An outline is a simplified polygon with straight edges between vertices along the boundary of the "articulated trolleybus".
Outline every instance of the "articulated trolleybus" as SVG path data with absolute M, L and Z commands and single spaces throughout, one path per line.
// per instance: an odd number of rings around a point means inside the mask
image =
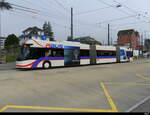
M 85 65 L 96 64 L 112 63 L 116 63 L 118 59 L 117 54 L 117 48 L 113 46 L 105 46 L 93 45 L 81 44 L 80 42 L 72 41 L 55 42 L 39 40 L 26 40 L 21 46 L 21 51 L 19 56 L 16 62 L 16 68 L 26 68 L 31 69 L 42 68 L 47 69 L 52 67 L 71 66 Z M 119 48 L 119 49 L 120 62 L 125 62 L 129 61 L 128 58 L 125 48 Z

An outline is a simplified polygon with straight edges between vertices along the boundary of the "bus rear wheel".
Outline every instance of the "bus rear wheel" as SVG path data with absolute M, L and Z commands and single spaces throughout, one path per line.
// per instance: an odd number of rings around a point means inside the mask
M 43 65 L 43 69 L 50 69 L 51 67 L 51 63 L 49 62 L 44 62 Z

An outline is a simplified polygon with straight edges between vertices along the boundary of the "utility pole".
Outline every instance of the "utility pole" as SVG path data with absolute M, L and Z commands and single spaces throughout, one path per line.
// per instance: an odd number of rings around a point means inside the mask
M 0 38 L 1 36 L 1 32 L 2 34 L 1 29 L 2 24 L 1 21 L 1 8 L 0 11 Z
M 147 33 L 148 32 L 144 31 L 144 39 L 147 39 Z
M 140 56 L 140 52 L 141 40 L 141 35 L 139 38 L 139 39 L 138 43 L 139 41 L 138 45 L 139 43 L 138 47 L 139 53 Z
M 133 51 L 132 44 L 132 37 L 131 39 L 132 33 L 128 32 L 128 34 L 130 42 L 130 47 Z
M 1 32 L 2 34 L 1 29 L 2 24 L 1 19 L 1 8 L 0 11 L 0 55 L 1 53 L 1 36 L 2 38 Z
M 143 54 L 143 49 L 144 51 L 143 47 L 144 49 L 143 38 L 143 33 L 141 36 L 141 43 L 142 51 L 142 56 Z
M 71 37 L 72 41 L 74 37 L 73 34 L 73 8 L 71 6 Z
M 110 24 L 108 24 L 108 46 L 110 46 Z
M 141 36 L 141 45 L 143 46 L 144 45 L 143 42 L 143 33 Z

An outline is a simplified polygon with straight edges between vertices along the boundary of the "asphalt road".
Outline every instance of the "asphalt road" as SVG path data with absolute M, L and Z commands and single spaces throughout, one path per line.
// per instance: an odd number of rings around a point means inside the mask
M 150 112 L 150 98 L 149 100 L 139 106 L 132 111 L 133 112 Z
M 77 67 L 63 68 L 58 68 L 46 70 L 38 70 L 22 71 L 14 69 L 14 63 L 4 65 L 0 65 L 0 112 L 37 112 L 49 111 L 56 112 L 125 112 L 134 107 L 138 103 L 150 96 L 150 73 L 149 69 L 150 65 L 150 60 L 142 60 L 133 63 L 115 64 L 100 65 L 88 66 Z M 140 105 L 132 111 L 141 112 L 150 112 L 150 104 L 149 100 Z

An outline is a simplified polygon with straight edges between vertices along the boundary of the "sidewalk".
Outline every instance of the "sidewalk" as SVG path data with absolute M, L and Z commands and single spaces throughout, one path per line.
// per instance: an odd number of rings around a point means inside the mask
M 13 63 L 1 64 L 0 65 L 0 70 L 11 70 L 16 68 L 15 63 L 14 61 Z

